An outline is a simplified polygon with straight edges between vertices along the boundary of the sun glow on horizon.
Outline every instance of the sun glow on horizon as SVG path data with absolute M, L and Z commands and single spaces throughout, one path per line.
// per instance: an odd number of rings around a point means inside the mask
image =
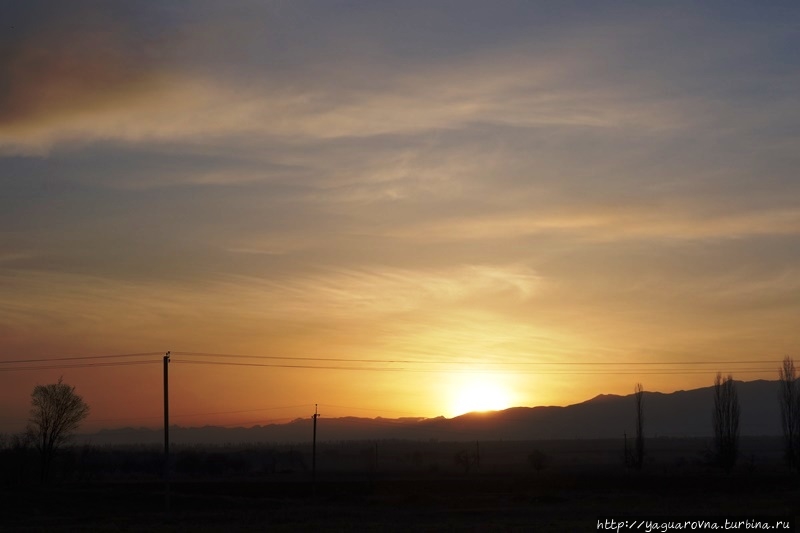
M 502 382 L 502 378 L 488 374 L 475 374 L 455 381 L 450 388 L 450 416 L 457 416 L 471 412 L 480 412 L 500 410 L 511 407 L 513 400 L 511 391 L 507 385 Z

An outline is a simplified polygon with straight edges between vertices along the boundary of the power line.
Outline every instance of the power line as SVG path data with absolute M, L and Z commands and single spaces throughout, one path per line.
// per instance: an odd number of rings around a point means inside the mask
M 745 360 L 739 361 L 729 360 L 707 361 L 663 361 L 659 362 L 649 361 L 492 361 L 470 360 L 454 360 L 440 359 L 436 360 L 352 358 L 261 355 L 197 352 L 172 352 L 173 355 L 192 357 L 212 357 L 224 359 L 251 359 L 320 362 L 395 364 L 450 365 L 483 365 L 540 366 L 669 366 L 730 365 L 755 364 L 780 364 L 781 360 Z M 33 359 L 0 360 L 0 364 L 45 363 L 60 361 L 95 360 L 117 358 L 156 356 L 162 355 L 160 351 L 139 353 L 41 358 Z
M 175 360 L 174 363 L 178 364 L 201 365 L 214 365 L 235 366 L 258 367 L 281 368 L 311 369 L 326 370 L 345 370 L 368 371 L 374 371 L 391 372 L 407 370 L 408 369 L 396 368 L 355 367 L 337 366 L 294 365 L 285 364 L 249 363 L 238 362 L 218 361 L 197 361 Z
M 324 407 L 329 407 L 339 409 L 355 410 L 377 412 L 388 412 L 400 414 L 414 415 L 415 414 L 407 411 L 401 411 L 385 409 L 366 408 L 362 407 L 346 406 L 327 404 L 318 404 L 319 406 Z
M 133 366 L 157 363 L 160 361 L 126 361 L 122 362 L 96 363 L 69 364 L 65 365 L 47 365 L 10 367 L 0 368 L 0 372 L 22 371 L 33 370 L 45 370 L 60 369 L 83 368 L 109 367 L 126 366 Z
M 247 355 L 209 353 L 187 352 L 172 352 L 176 355 L 207 357 L 230 358 L 251 359 L 303 361 L 338 362 L 371 363 L 409 363 L 432 364 L 437 364 L 440 362 L 434 361 L 404 360 L 369 359 L 349 358 L 302 357 L 288 356 Z
M 315 404 L 296 404 L 298 405 L 279 406 L 240 410 L 207 412 L 197 413 L 170 414 L 170 418 L 185 418 L 203 416 L 250 413 L 255 412 L 305 408 L 313 406 Z M 117 418 L 105 418 L 99 419 L 91 418 L 90 422 L 94 423 L 105 422 L 114 422 L 163 419 L 162 415 L 156 416 L 125 417 Z M 14 417 L 3 417 L 0 421 L 11 422 L 26 420 L 28 418 Z
M 161 355 L 160 352 L 151 352 L 149 353 L 114 354 L 112 355 L 82 356 L 59 357 L 53 358 L 27 359 L 13 360 L 0 360 L 0 364 L 34 363 L 43 362 L 64 361 L 81 360 L 104 359 L 129 357 L 152 356 Z
M 229 414 L 236 414 L 254 412 L 275 410 L 300 408 L 309 407 L 314 404 L 300 404 L 298 405 L 269 407 L 253 409 L 230 411 L 214 412 L 183 414 L 179 414 L 171 415 L 174 417 L 188 417 L 212 415 Z
M 187 356 L 227 358 L 276 360 L 300 361 L 339 362 L 361 363 L 402 364 L 436 364 L 443 365 L 447 364 L 470 365 L 480 364 L 485 365 L 553 365 L 576 366 L 584 365 L 599 366 L 682 365 L 723 365 L 746 364 L 780 364 L 781 360 L 707 361 L 684 361 L 664 362 L 642 361 L 615 362 L 599 361 L 492 361 L 458 360 L 371 359 L 365 358 L 335 358 L 323 357 L 289 356 L 257 355 L 194 352 L 172 352 L 173 355 Z
M 254 425 L 260 425 L 285 424 L 302 417 L 288 417 L 284 418 L 262 419 L 233 422 L 222 424 L 214 424 L 220 427 L 228 428 L 233 427 L 238 427 Z
M 254 363 L 223 361 L 197 361 L 175 360 L 176 364 L 205 365 L 236 366 L 274 368 L 284 368 L 330 370 L 372 371 L 381 372 L 437 373 L 460 374 L 514 373 L 519 374 L 550 375 L 650 375 L 679 375 L 715 373 L 716 369 L 677 369 L 633 370 L 626 369 L 581 371 L 577 370 L 542 370 L 520 369 L 420 369 L 400 367 L 391 368 L 381 367 L 331 366 L 278 364 L 268 363 Z M 739 368 L 736 372 L 745 373 L 771 373 L 776 370 L 772 368 Z
M 647 370 L 643 371 L 631 370 L 590 371 L 526 371 L 521 373 L 541 375 L 642 375 L 680 375 L 703 374 L 713 374 L 718 371 L 714 369 L 696 370 L 689 370 L 674 369 L 670 370 Z M 774 373 L 776 369 L 736 369 L 740 373 Z
M 775 368 L 766 368 L 761 365 L 781 363 L 777 360 L 711 361 L 676 361 L 672 362 L 634 361 L 627 362 L 613 361 L 493 361 L 386 359 L 286 356 L 193 352 L 172 352 L 174 356 L 191 357 L 201 357 L 206 360 L 173 360 L 177 364 L 216 365 L 250 367 L 387 372 L 431 373 L 507 373 L 549 375 L 625 375 L 632 374 L 655 375 L 684 375 L 709 373 L 716 370 L 702 367 L 711 365 L 722 366 L 733 366 L 732 370 L 741 373 L 773 373 Z M 46 364 L 64 361 L 90 361 L 122 358 L 158 356 L 161 352 L 144 352 L 140 353 L 59 357 L 0 361 L 0 365 L 28 364 L 24 366 L 0 366 L 0 372 L 84 368 L 131 366 L 157 363 L 157 360 L 139 361 L 91 362 L 72 364 Z M 389 366 L 362 366 L 366 363 L 372 365 L 448 365 L 452 368 L 422 368 Z M 288 361 L 286 363 L 263 363 L 235 361 L 229 359 Z M 352 363 L 349 365 L 313 365 L 306 362 L 321 362 Z M 470 366 L 474 368 L 455 368 L 451 365 Z M 739 365 L 759 365 L 758 367 L 743 368 Z M 291 361 L 300 362 L 294 365 Z M 207 360 L 214 358 L 223 360 Z

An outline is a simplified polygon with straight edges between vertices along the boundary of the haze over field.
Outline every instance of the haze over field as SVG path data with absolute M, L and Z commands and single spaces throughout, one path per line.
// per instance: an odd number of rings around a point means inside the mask
M 601 393 L 630 394 L 636 381 L 661 392 L 709 386 L 717 370 L 741 380 L 776 379 L 780 359 L 798 353 L 800 324 L 800 96 L 800 7 L 796 2 L 702 3 L 454 1 L 364 2 L 144 1 L 36 0 L 0 4 L 0 376 L 0 432 L 24 428 L 32 388 L 62 376 L 93 407 L 84 429 L 160 424 L 163 353 L 171 349 L 171 407 L 179 424 L 253 425 L 311 415 L 315 402 L 327 406 L 323 416 L 452 416 L 469 410 L 576 403 Z M 130 353 L 151 355 L 42 363 L 25 360 Z M 280 357 L 285 359 L 203 356 L 196 353 Z

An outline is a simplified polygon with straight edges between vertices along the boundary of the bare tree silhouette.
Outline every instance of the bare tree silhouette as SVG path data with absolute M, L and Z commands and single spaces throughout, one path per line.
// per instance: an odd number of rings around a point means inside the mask
M 790 469 L 796 469 L 800 473 L 800 386 L 797 382 L 796 370 L 793 359 L 787 355 L 779 369 L 779 400 L 786 461 Z
M 476 454 L 465 449 L 462 449 L 457 452 L 454 457 L 454 461 L 456 465 L 464 469 L 464 473 L 468 473 L 478 464 L 478 458 Z
M 713 415 L 714 437 L 714 445 L 718 464 L 726 471 L 730 471 L 736 462 L 738 453 L 740 408 L 735 383 L 730 374 L 725 378 L 719 373 L 715 377 L 714 390 L 714 408 Z
M 643 426 L 644 417 L 643 416 L 643 387 L 641 383 L 637 383 L 635 387 L 635 394 L 634 394 L 636 409 L 636 437 L 635 452 L 634 467 L 638 470 L 642 468 L 644 461 L 645 448 Z
M 80 396 L 75 393 L 75 388 L 65 384 L 60 377 L 57 384 L 37 385 L 32 392 L 31 409 L 28 430 L 41 457 L 41 480 L 46 482 L 53 457 L 58 449 L 69 439 L 72 433 L 89 414 L 89 407 Z

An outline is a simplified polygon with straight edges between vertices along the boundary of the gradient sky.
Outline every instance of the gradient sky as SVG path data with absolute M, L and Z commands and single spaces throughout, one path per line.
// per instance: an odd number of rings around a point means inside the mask
M 412 362 L 302 362 L 307 366 L 348 366 L 357 370 L 195 365 L 171 365 L 171 408 L 179 425 L 257 423 L 310 415 L 318 402 L 323 416 L 453 416 L 469 398 L 501 396 L 498 405 L 566 405 L 603 393 L 630 394 L 636 382 L 663 392 L 710 385 L 717 370 L 741 379 L 777 379 L 778 359 L 798 353 L 800 338 L 800 7 L 796 2 L 230 1 L 26 1 L 0 3 L 0 361 L 139 352 L 191 352 Z M 32 388 L 63 376 L 94 408 L 86 427 L 160 424 L 161 368 L 158 354 L 151 365 L 0 371 L 0 432 L 24 427 Z

